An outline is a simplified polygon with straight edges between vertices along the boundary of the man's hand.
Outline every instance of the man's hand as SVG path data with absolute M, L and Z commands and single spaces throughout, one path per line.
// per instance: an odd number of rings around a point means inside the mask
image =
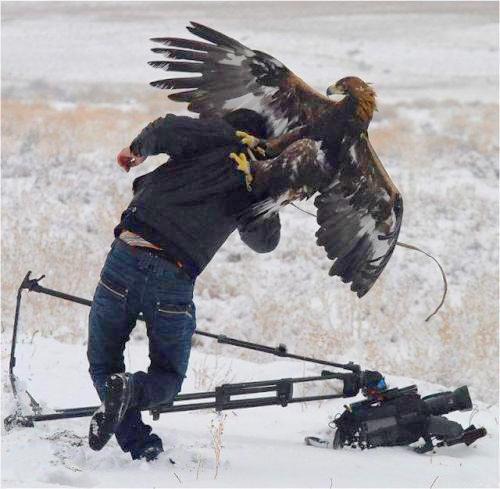
M 141 157 L 136 155 L 131 152 L 129 147 L 125 147 L 118 153 L 117 158 L 117 164 L 127 172 L 131 169 L 130 168 L 138 165 L 142 163 L 147 157 Z

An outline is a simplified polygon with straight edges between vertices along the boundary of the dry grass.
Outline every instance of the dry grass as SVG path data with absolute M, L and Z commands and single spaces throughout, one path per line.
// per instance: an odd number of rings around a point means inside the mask
M 255 255 L 233 235 L 197 281 L 198 328 L 273 346 L 284 341 L 293 352 L 341 361 L 353 360 L 364 366 L 452 385 L 472 384 L 473 395 L 494 401 L 498 391 L 497 365 L 498 357 L 498 212 L 492 201 L 494 183 L 497 179 L 498 124 L 497 108 L 490 105 L 471 106 L 452 103 L 430 104 L 423 102 L 405 107 L 385 106 L 380 123 L 370 132 L 372 143 L 405 197 L 405 220 L 401 239 L 425 248 L 442 260 L 450 282 L 450 296 L 440 314 L 429 323 L 422 322 L 439 302 L 441 284 L 437 270 L 423 258 L 399 249 L 373 289 L 361 302 L 342 284 L 327 276 L 328 262 L 314 242 L 315 220 L 289 208 L 282 215 L 283 238 L 276 252 L 266 256 Z M 107 106 L 96 94 L 58 111 L 48 99 L 27 101 L 7 97 L 2 100 L 2 301 L 2 332 L 9 334 L 13 320 L 17 288 L 28 269 L 37 277 L 44 272 L 47 287 L 90 298 L 112 239 L 112 230 L 129 200 L 132 177 L 155 167 L 154 159 L 133 176 L 115 170 L 114 155 L 148 122 L 168 109 L 164 96 L 154 91 L 148 99 L 132 91 L 133 99 L 124 111 L 116 94 L 109 94 Z M 88 308 L 26 292 L 21 313 L 21 331 L 29 336 L 37 332 L 67 341 L 85 342 Z M 216 384 L 232 380 L 231 370 L 214 365 L 192 365 L 197 389 L 209 390 Z M 209 352 L 262 361 L 266 356 L 203 340 L 198 346 Z M 312 202 L 301 205 L 314 212 Z M 421 118 L 410 117 L 415 110 Z
M 215 414 L 215 418 L 211 420 L 210 432 L 212 437 L 212 441 L 214 452 L 215 458 L 215 462 L 214 479 L 217 479 L 219 468 L 221 462 L 222 446 L 222 438 L 224 431 L 224 422 L 228 415 L 220 413 Z
M 26 143 L 26 135 L 34 139 L 32 149 L 50 159 L 69 153 L 74 154 L 97 151 L 104 153 L 108 150 L 114 153 L 122 147 L 130 143 L 130 135 L 141 130 L 146 121 L 159 117 L 170 106 L 165 97 L 158 94 L 129 105 L 117 106 L 80 101 L 61 105 L 61 110 L 49 100 L 22 101 L 8 98 L 2 100 L 2 116 L 5 122 L 2 128 L 3 157 L 10 154 L 22 154 L 29 148 L 22 148 Z
M 194 384 L 195 391 L 211 391 L 215 389 L 215 387 L 223 384 L 230 383 L 234 380 L 234 375 L 232 371 L 232 364 L 224 365 L 224 362 L 220 362 L 220 358 L 218 355 L 212 356 L 205 355 L 202 361 L 197 363 L 191 362 L 190 367 Z

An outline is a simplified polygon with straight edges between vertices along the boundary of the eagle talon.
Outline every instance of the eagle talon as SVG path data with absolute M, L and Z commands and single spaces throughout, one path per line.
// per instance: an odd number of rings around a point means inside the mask
M 248 146 L 252 149 L 256 148 L 260 142 L 260 139 L 250 134 L 243 131 L 236 131 L 236 135 L 240 138 L 241 138 L 241 142 L 245 145 Z
M 260 146 L 257 146 L 255 149 L 261 156 L 265 158 L 266 157 L 266 153 L 265 149 Z
M 238 155 L 233 152 L 228 155 L 236 164 L 236 168 L 243 173 L 244 173 L 246 186 L 248 191 L 252 191 L 251 182 L 253 181 L 253 177 L 252 177 L 250 164 L 247 159 L 245 153 L 241 153 Z
M 241 138 L 241 143 L 245 145 L 250 149 L 255 150 L 261 157 L 266 158 L 267 155 L 264 147 L 262 147 L 263 142 L 264 141 L 250 134 L 243 131 L 238 130 L 235 134 Z

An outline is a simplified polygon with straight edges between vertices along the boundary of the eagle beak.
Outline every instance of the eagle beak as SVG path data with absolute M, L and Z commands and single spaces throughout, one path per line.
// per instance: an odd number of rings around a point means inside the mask
M 337 101 L 341 101 L 346 95 L 346 94 L 342 88 L 337 86 L 337 84 L 335 84 L 328 87 L 326 93 L 327 97 L 328 97 L 332 100 Z
M 334 94 L 338 94 L 338 87 L 336 85 L 332 85 L 327 88 L 326 95 L 329 96 Z

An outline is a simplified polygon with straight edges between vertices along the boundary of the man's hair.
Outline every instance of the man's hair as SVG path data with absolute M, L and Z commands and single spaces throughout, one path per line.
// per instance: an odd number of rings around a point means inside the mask
M 234 127 L 235 129 L 243 131 L 265 140 L 268 136 L 267 124 L 264 117 L 255 111 L 247 109 L 239 109 L 228 113 L 223 116 L 223 119 Z

